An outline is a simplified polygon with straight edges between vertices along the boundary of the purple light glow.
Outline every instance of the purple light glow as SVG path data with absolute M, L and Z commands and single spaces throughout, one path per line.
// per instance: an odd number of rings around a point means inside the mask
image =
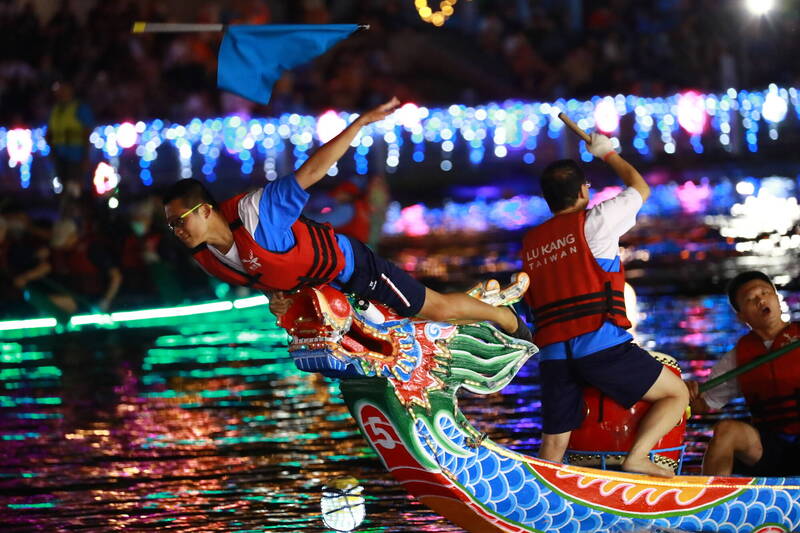
M 682 128 L 688 133 L 692 135 L 701 135 L 704 131 L 706 126 L 707 118 L 704 99 L 702 95 L 695 91 L 688 91 L 680 95 L 678 102 L 678 121 Z
M 616 131 L 619 126 L 619 117 L 613 99 L 606 97 L 595 107 L 594 114 L 594 118 L 597 128 L 604 133 L 611 133 Z

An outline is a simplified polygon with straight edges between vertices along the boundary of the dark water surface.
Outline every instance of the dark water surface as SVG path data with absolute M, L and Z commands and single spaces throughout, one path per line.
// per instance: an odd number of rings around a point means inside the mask
M 191 316 L 130 321 L 123 327 L 88 326 L 56 334 L 34 330 L 0 331 L 0 455 L 0 522 L 3 531 L 118 530 L 235 531 L 330 531 L 321 518 L 321 487 L 340 477 L 353 476 L 363 487 L 367 516 L 356 531 L 461 531 L 408 497 L 383 468 L 360 435 L 338 394 L 337 382 L 297 370 L 285 348 L 286 337 L 264 306 Z M 639 341 L 644 345 L 677 356 L 685 372 L 701 376 L 743 331 L 721 296 L 697 298 L 675 297 L 640 297 Z M 468 418 L 498 441 L 525 453 L 536 453 L 540 429 L 537 365 L 531 361 L 505 391 L 483 399 L 464 392 L 460 403 Z M 691 422 L 688 436 L 698 442 L 690 448 L 688 473 L 696 473 L 708 431 L 708 421 Z

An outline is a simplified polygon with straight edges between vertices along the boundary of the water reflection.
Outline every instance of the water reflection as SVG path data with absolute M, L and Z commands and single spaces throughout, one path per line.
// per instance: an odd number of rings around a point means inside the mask
M 57 335 L 14 338 L 14 332 L 6 332 L 0 348 L 0 437 L 2 441 L 0 476 L 0 519 L 12 530 L 82 528 L 94 529 L 135 528 L 218 531 L 329 531 L 322 519 L 322 487 L 341 477 L 354 477 L 363 488 L 365 520 L 356 531 L 459 531 L 454 527 L 409 498 L 384 470 L 361 437 L 338 396 L 337 383 L 296 370 L 284 348 L 286 335 L 275 327 L 265 310 L 256 307 L 197 316 L 167 318 L 118 329 L 92 326 Z M 722 296 L 676 297 L 639 295 L 639 342 L 677 357 L 687 375 L 702 377 L 744 330 Z M 541 427 L 537 366 L 529 363 L 504 393 L 480 397 L 462 394 L 461 408 L 477 427 L 514 449 L 532 455 L 538 446 Z M 689 472 L 697 472 L 713 418 L 689 422 Z M 787 294 L 789 307 L 797 307 L 798 295 Z M 741 404 L 731 412 L 743 415 Z

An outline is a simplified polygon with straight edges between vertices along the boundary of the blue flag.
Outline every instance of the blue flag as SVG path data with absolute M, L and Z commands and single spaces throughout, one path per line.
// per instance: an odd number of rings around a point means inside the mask
M 284 71 L 305 63 L 323 53 L 356 30 L 359 25 L 351 24 L 332 24 L 328 25 L 237 25 L 228 27 L 221 44 L 218 59 L 218 87 L 259 103 L 267 104 L 271 96 L 272 87 Z

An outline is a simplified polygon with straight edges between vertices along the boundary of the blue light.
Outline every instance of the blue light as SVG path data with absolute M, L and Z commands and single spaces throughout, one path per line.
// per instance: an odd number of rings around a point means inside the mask
M 485 151 L 482 149 L 474 149 L 470 151 L 470 162 L 473 164 L 480 164 L 483 160 Z
M 658 153 L 675 154 L 688 148 L 698 154 L 713 146 L 731 151 L 731 133 L 742 128 L 748 151 L 757 152 L 762 121 L 768 125 L 765 137 L 778 139 L 779 127 L 787 127 L 788 108 L 794 108 L 794 116 L 800 118 L 800 107 L 797 103 L 797 89 L 770 84 L 767 90 L 745 91 L 729 90 L 725 93 L 698 95 L 694 105 L 707 116 L 707 132 L 692 138 L 685 134 L 679 123 L 679 94 L 666 97 L 646 98 L 632 95 L 598 96 L 585 100 L 559 99 L 554 102 L 528 102 L 510 101 L 473 107 L 457 104 L 438 109 L 417 108 L 412 124 L 400 113 L 364 128 L 355 147 L 357 172 L 364 173 L 373 148 L 387 155 L 380 164 L 384 170 L 397 168 L 411 161 L 419 163 L 426 159 L 425 151 L 431 148 L 438 159 L 453 157 L 453 166 L 458 165 L 461 152 L 455 148 L 459 141 L 466 143 L 470 164 L 481 164 L 488 149 L 497 157 L 521 160 L 527 164 L 535 163 L 539 145 L 551 139 L 570 140 L 562 122 L 553 116 L 560 110 L 567 110 L 575 121 L 589 128 L 594 125 L 593 113 L 598 102 L 611 102 L 620 118 L 630 115 L 632 129 L 621 133 L 623 151 L 629 146 L 648 157 L 653 149 Z M 202 158 L 202 174 L 211 175 L 222 150 L 237 156 L 243 172 L 251 172 L 255 164 L 263 164 L 267 175 L 283 171 L 275 166 L 277 160 L 289 167 L 298 167 L 320 144 L 316 133 L 317 118 L 294 113 L 275 118 L 245 118 L 232 116 L 209 119 L 193 118 L 184 124 L 167 123 L 158 119 L 148 123 L 136 122 L 133 149 L 121 150 L 130 141 L 119 138 L 122 125 L 101 125 L 92 131 L 88 141 L 108 158 L 119 157 L 122 161 L 136 157 L 141 170 L 152 168 L 150 163 L 165 153 L 179 160 L 181 176 L 191 175 L 197 160 Z M 45 140 L 45 128 L 30 130 L 30 160 L 26 165 L 16 156 L 25 146 L 9 143 L 10 130 L 0 128 L 0 157 L 5 156 L 10 167 L 19 169 L 21 182 L 29 183 L 32 160 L 47 155 L 51 149 Z M 158 148 L 165 143 L 173 145 L 178 153 Z M 592 159 L 582 146 L 579 157 L 586 161 Z M 414 150 L 402 151 L 402 145 L 411 142 Z M 348 121 L 355 119 L 353 114 L 340 113 Z M 10 149 L 14 156 L 3 153 Z

